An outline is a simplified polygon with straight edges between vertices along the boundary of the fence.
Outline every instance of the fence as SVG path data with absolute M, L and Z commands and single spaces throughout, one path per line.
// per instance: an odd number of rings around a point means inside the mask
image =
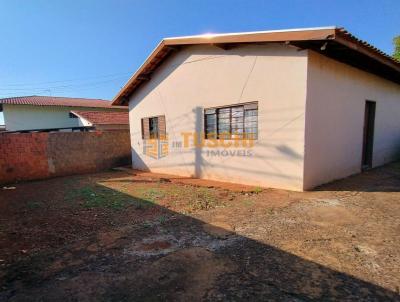
M 131 158 L 131 152 L 129 130 L 116 130 L 118 131 L 72 132 L 66 132 L 10 133 L 4 133 L 0 134 L 0 183 L 4 184 L 24 180 L 44 179 L 59 176 L 75 174 L 81 174 L 102 171 L 113 167 L 130 164 Z

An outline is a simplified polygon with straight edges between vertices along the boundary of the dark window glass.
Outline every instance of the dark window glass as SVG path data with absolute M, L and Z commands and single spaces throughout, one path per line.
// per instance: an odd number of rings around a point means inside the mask
M 149 119 L 149 125 L 150 139 L 157 139 L 159 137 L 158 122 L 158 117 L 154 117 Z
M 217 138 L 230 139 L 235 138 L 258 139 L 258 107 L 257 103 L 248 103 L 250 104 L 228 106 L 226 107 L 205 109 L 205 134 L 206 138 Z
M 205 128 L 206 138 L 216 138 L 217 136 L 217 125 L 216 121 L 217 121 L 216 117 L 216 113 L 214 109 L 214 112 L 210 112 L 205 114 Z

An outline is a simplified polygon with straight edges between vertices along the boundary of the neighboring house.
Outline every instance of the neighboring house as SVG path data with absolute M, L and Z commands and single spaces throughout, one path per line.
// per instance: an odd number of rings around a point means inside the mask
M 71 114 L 71 110 L 83 111 L 87 110 L 94 111 L 112 111 L 127 112 L 126 108 L 112 106 L 110 101 L 95 99 L 74 98 L 42 96 L 25 96 L 23 97 L 16 97 L 0 99 L 0 112 L 2 108 L 4 116 L 4 120 L 7 131 L 14 131 L 40 129 L 69 128 L 80 126 L 79 121 L 75 116 Z
M 304 190 L 398 159 L 400 151 L 400 63 L 367 43 L 359 40 L 340 27 L 318 28 L 169 38 L 163 40 L 113 100 L 114 105 L 129 105 L 133 167 L 159 172 L 269 187 Z M 200 133 L 201 142 L 193 146 L 193 132 Z M 242 137 L 249 139 L 246 146 L 236 139 Z
M 128 112 L 116 112 L 94 111 L 71 111 L 71 114 L 75 116 L 79 119 L 79 125 L 83 127 L 93 127 L 97 130 L 114 130 L 129 129 L 129 119 Z

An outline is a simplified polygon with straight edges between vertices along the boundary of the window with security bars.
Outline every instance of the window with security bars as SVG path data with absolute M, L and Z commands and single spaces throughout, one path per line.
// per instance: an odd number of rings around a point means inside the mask
M 258 139 L 258 102 L 250 103 L 234 105 L 216 108 L 205 109 L 204 115 L 205 125 L 205 137 L 208 139 Z

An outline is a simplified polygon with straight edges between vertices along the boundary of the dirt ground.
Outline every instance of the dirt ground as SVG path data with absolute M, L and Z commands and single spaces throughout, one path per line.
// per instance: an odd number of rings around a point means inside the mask
M 0 189 L 0 301 L 287 301 L 361 301 L 400 301 L 400 163 L 396 163 L 324 186 L 315 191 L 302 193 L 278 190 L 243 187 L 207 182 L 181 181 L 163 176 L 146 173 L 131 174 L 126 171 L 117 171 L 18 184 L 14 188 Z

